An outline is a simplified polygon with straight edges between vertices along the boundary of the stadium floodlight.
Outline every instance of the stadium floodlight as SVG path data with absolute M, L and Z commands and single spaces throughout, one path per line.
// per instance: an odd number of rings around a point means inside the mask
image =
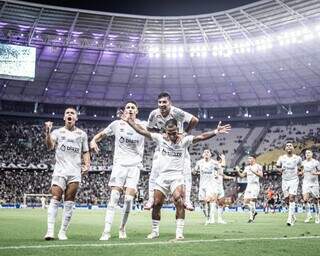
M 306 110 L 305 113 L 308 114 L 309 114 L 309 110 Z
M 267 112 L 266 117 L 269 117 L 271 115 L 268 113 Z

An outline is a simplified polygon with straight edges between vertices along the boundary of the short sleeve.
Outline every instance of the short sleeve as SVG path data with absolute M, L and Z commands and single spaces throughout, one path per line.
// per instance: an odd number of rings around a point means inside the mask
M 53 141 L 54 139 L 55 143 L 58 139 L 59 137 L 60 132 L 59 134 L 59 129 L 54 129 L 56 130 L 52 131 L 50 135 Z
M 197 161 L 194 169 L 196 170 L 194 171 L 199 171 L 200 167 L 200 161 Z
M 82 141 L 82 152 L 84 153 L 89 151 L 88 142 L 88 137 L 86 133 L 84 131 Z
M 113 122 L 106 127 L 106 128 L 101 132 L 107 136 L 113 136 L 115 133 L 116 128 L 118 123 L 119 122 L 115 121 Z
M 183 147 L 187 148 L 188 147 L 192 144 L 194 137 L 193 135 L 189 135 L 187 136 L 182 139 L 182 143 Z
M 151 139 L 158 144 L 160 144 L 160 143 L 163 138 L 161 134 L 155 133 L 150 133 L 151 135 Z
M 189 123 L 191 120 L 193 116 L 193 115 L 179 108 L 175 108 L 175 117 L 178 121 L 179 120 L 183 123 Z
M 299 166 L 303 165 L 302 164 L 302 158 L 299 156 L 298 155 L 297 164 Z
M 152 111 L 149 116 L 148 119 L 147 124 L 146 126 L 151 129 L 152 128 L 154 128 L 156 124 L 155 115 L 155 111 Z
M 277 161 L 276 164 L 277 167 L 282 167 L 282 157 L 280 156 Z
M 317 160 L 315 160 L 316 162 L 315 166 L 318 172 L 319 170 L 320 172 L 320 162 Z

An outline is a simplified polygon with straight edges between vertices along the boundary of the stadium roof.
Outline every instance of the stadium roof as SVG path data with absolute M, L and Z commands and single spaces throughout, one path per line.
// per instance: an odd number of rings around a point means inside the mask
M 221 12 L 189 16 L 168 17 L 132 15 L 83 10 L 43 5 L 12 0 L 0 1 L 0 38 L 2 42 L 35 46 L 37 51 L 36 77 L 34 82 L 1 80 L 0 97 L 4 99 L 44 102 L 112 106 L 117 106 L 127 99 L 135 99 L 143 106 L 153 107 L 158 93 L 165 90 L 170 92 L 175 102 L 183 107 L 221 107 L 284 104 L 318 101 L 320 97 L 320 46 L 320 0 L 264 0 L 251 4 Z

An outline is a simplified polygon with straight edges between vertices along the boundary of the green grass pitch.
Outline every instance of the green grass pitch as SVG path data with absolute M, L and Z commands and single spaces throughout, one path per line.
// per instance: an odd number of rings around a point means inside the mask
M 42 239 L 46 231 L 46 210 L 38 209 L 0 209 L 0 255 L 47 255 L 66 255 L 70 256 L 75 255 L 79 256 L 86 255 L 113 255 L 117 256 L 128 255 L 132 256 L 137 255 L 167 256 L 172 255 L 234 255 L 238 256 L 285 255 L 320 255 L 320 225 L 312 223 L 304 224 L 305 214 L 298 214 L 298 222 L 292 227 L 286 227 L 286 214 L 258 214 L 256 222 L 252 224 L 247 224 L 247 213 L 226 213 L 224 217 L 228 224 L 224 225 L 213 224 L 208 226 L 203 226 L 204 218 L 200 212 L 186 213 L 185 239 L 183 242 L 171 242 L 175 234 L 175 228 L 174 211 L 163 211 L 160 227 L 160 238 L 155 240 L 146 240 L 145 237 L 150 231 L 151 222 L 150 217 L 150 212 L 132 212 L 127 226 L 128 239 L 123 241 L 118 240 L 118 228 L 120 220 L 120 211 L 117 212 L 112 232 L 112 238 L 107 242 L 98 241 L 103 229 L 105 210 L 83 210 L 77 209 L 74 213 L 68 234 L 69 240 L 65 241 L 46 241 Z M 56 234 L 59 228 L 62 210 L 60 208 L 56 228 Z

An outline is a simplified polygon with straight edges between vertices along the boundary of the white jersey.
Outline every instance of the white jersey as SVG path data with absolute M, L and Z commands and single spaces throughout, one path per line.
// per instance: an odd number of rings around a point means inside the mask
M 298 166 L 300 166 L 302 162 L 302 161 L 301 157 L 293 154 L 290 158 L 286 155 L 284 155 L 280 156 L 276 164 L 277 166 L 281 166 L 282 170 L 283 170 L 282 175 L 282 180 L 284 181 L 288 181 L 298 179 Z
M 56 147 L 55 159 L 55 163 L 53 175 L 56 176 L 81 176 L 81 159 L 82 153 L 89 151 L 87 134 L 79 128 L 75 128 L 72 132 L 64 127 L 54 130 L 51 134 L 51 138 L 55 141 Z
M 219 162 L 217 161 L 213 161 L 213 180 L 214 186 L 222 186 L 223 188 L 223 181 L 224 175 L 223 168 Z
M 122 120 L 116 120 L 107 126 L 103 131 L 104 135 L 110 136 L 115 135 L 115 146 L 113 160 L 113 165 L 119 164 L 123 166 L 130 166 L 137 165 L 142 163 L 143 154 L 144 150 L 144 136 L 139 134 L 126 122 Z M 136 123 L 144 127 L 145 127 L 145 123 L 138 120 L 137 119 Z
M 212 183 L 214 167 L 214 160 L 210 159 L 207 161 L 204 159 L 202 159 L 196 162 L 195 170 L 199 171 L 200 173 L 200 178 L 199 187 L 205 187 Z
M 262 166 L 256 163 L 253 165 L 247 165 L 244 170 L 244 172 L 247 176 L 247 184 L 250 185 L 259 185 L 259 176 L 258 176 L 252 172 L 258 172 L 262 171 Z
M 188 146 L 192 144 L 194 136 L 190 135 L 185 137 L 181 139 L 181 141 L 176 144 L 171 142 L 164 139 L 163 135 L 156 133 L 151 133 L 152 140 L 155 141 L 160 150 L 159 157 L 159 161 L 160 165 L 159 174 L 176 175 L 182 175 L 184 168 L 184 161 L 186 153 Z
M 163 117 L 161 113 L 159 108 L 156 109 L 151 112 L 148 119 L 148 127 L 152 129 L 153 128 L 160 130 L 160 132 L 164 133 L 165 131 L 164 127 L 166 122 L 171 119 L 176 119 L 178 125 L 177 125 L 179 133 L 183 133 L 183 125 L 185 122 L 188 123 L 190 122 L 193 116 L 193 115 L 187 112 L 186 112 L 179 108 L 172 106 L 171 107 L 169 113 L 166 117 Z
M 315 175 L 311 174 L 314 172 L 320 171 L 320 164 L 318 160 L 312 159 L 310 160 L 304 160 L 302 163 L 303 168 L 304 170 L 304 174 L 303 183 L 306 184 L 313 186 L 319 186 L 318 177 L 319 176 Z

